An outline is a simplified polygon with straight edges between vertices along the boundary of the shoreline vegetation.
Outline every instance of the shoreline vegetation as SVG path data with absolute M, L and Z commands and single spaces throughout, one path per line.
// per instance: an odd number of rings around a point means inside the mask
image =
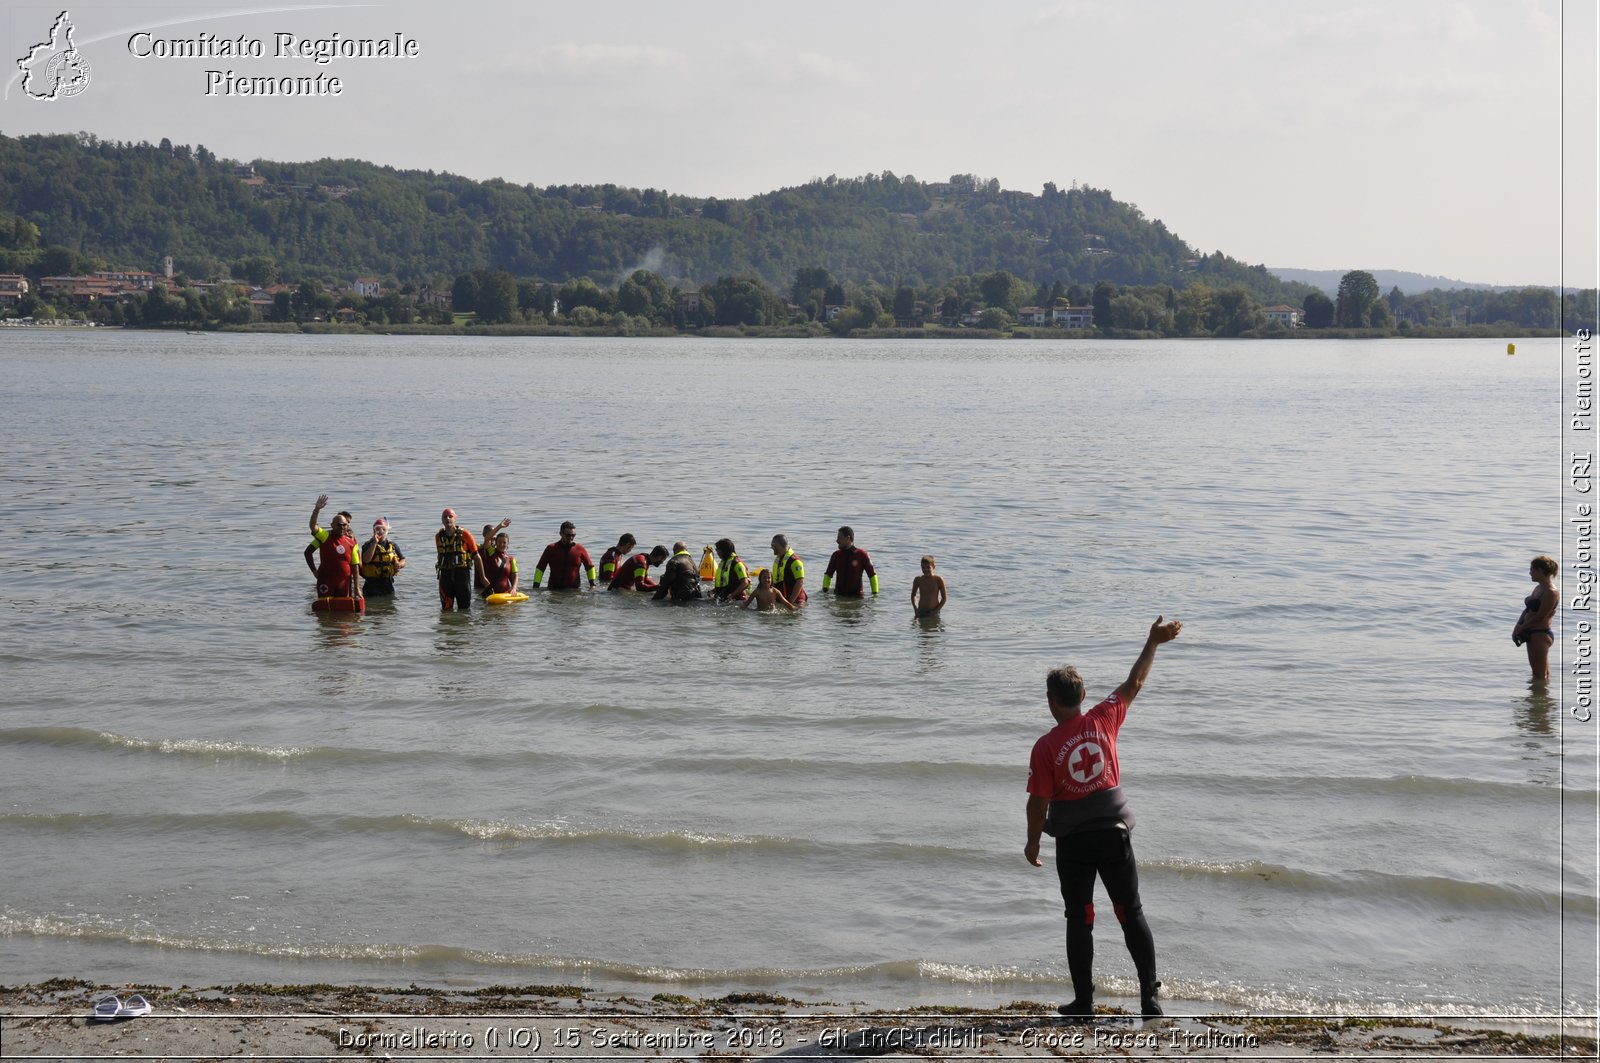
M 689 331 L 666 328 L 633 331 L 606 326 L 516 325 L 450 326 L 430 325 L 356 326 L 322 323 L 280 325 L 264 323 L 240 326 L 223 326 L 215 332 L 278 332 L 331 335 L 343 334 L 501 336 L 618 336 L 637 337 L 874 339 L 1039 340 L 1149 340 L 1172 339 L 1198 340 L 1243 339 L 1284 340 L 1416 338 L 1563 338 L 1568 334 L 1560 329 L 1484 325 L 1449 328 L 1380 329 L 1340 329 L 1255 331 L 1229 337 L 1215 336 L 1170 337 L 1156 331 L 1109 329 L 1016 328 L 1011 330 L 949 327 L 853 329 L 841 335 L 819 325 L 711 326 Z
M 1498 335 L 1545 335 L 1520 329 L 1596 329 L 1594 288 L 1477 285 L 1396 271 L 1352 269 L 1320 288 L 1194 245 L 1106 189 L 1045 182 L 1038 191 L 1011 189 L 969 172 L 933 182 L 891 173 L 822 178 L 733 201 L 605 185 L 518 185 L 330 159 L 298 164 L 223 159 L 199 145 L 111 141 L 80 134 L 0 138 L 0 161 L 11 179 L 0 184 L 0 316 L 211 330 L 234 325 L 341 323 L 392 334 L 506 326 L 516 335 L 814 335 L 818 329 L 856 338 L 1034 338 L 1088 330 L 1103 338 L 1302 335 L 1303 330 L 1341 338 L 1456 335 L 1457 327 L 1486 325 Z
M 1091 1023 L 1068 1023 L 1047 1003 L 1023 1000 L 986 1008 L 926 1005 L 893 1012 L 857 1002 L 804 1001 L 766 992 L 736 992 L 709 999 L 663 992 L 648 999 L 569 985 L 490 986 L 482 989 L 250 984 L 179 988 L 104 984 L 65 978 L 31 985 L 0 987 L 0 1032 L 9 1055 L 32 1058 L 115 1056 L 187 1058 L 267 1057 L 316 1058 L 351 1052 L 394 1059 L 514 1057 L 523 1058 L 755 1058 L 780 1055 L 817 1060 L 883 1055 L 894 1058 L 1207 1058 L 1345 1056 L 1393 1059 L 1451 1057 L 1596 1058 L 1592 1021 L 1569 1017 L 1266 1016 L 1228 1013 L 1174 1016 L 1148 1022 L 1103 1004 Z M 151 1003 L 150 1014 L 104 1022 L 91 1020 L 97 1000 L 136 993 Z
M 1156 331 L 1125 329 L 1078 329 L 1017 327 L 1002 329 L 932 326 L 921 328 L 859 328 L 840 333 L 816 323 L 775 325 L 709 326 L 687 331 L 670 327 L 622 328 L 607 324 L 592 326 L 535 324 L 349 324 L 333 322 L 260 322 L 245 324 L 170 325 L 148 324 L 97 327 L 123 330 L 203 333 L 401 336 L 486 336 L 509 337 L 749 338 L 885 340 L 947 339 L 964 340 L 1111 340 L 1128 341 L 1174 339 L 1202 341 L 1224 339 L 1292 340 L 1353 339 L 1484 339 L 1563 338 L 1569 334 L 1564 329 L 1498 325 L 1480 325 L 1451 327 L 1286 329 L 1252 330 L 1233 336 L 1202 335 L 1175 337 Z M 13 319 L 1 323 L 10 328 L 94 328 L 93 324 L 74 320 L 22 322 Z

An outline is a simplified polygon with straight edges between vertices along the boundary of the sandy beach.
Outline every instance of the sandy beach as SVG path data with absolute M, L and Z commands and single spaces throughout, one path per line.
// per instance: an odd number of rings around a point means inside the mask
M 491 987 L 483 990 L 249 985 L 208 987 L 98 986 L 73 979 L 0 989 L 0 1058 L 205 1060 L 226 1058 L 323 1059 L 358 1057 L 389 1059 L 769 1058 L 846 1059 L 859 1057 L 969 1059 L 1077 1057 L 1150 1058 L 1297 1058 L 1328 1055 L 1390 1059 L 1455 1056 L 1595 1058 L 1595 1038 L 1525 1028 L 1387 1018 L 1177 1016 L 1146 1022 L 1107 1008 L 1091 1024 L 1069 1025 L 1045 1002 L 1020 1001 L 982 1013 L 932 1006 L 901 1014 L 751 993 L 704 999 L 665 994 L 646 1000 L 564 986 Z M 91 1019 L 96 1000 L 137 993 L 152 1004 L 150 1015 L 106 1021 Z

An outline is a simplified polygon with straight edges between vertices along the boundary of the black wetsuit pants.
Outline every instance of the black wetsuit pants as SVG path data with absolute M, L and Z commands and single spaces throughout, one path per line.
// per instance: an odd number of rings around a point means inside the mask
M 447 611 L 453 607 L 462 610 L 470 609 L 473 570 L 468 568 L 449 568 L 439 570 L 439 582 L 442 607 Z
M 1143 913 L 1138 886 L 1138 876 L 1129 832 L 1118 827 L 1069 834 L 1057 840 L 1056 862 L 1067 922 L 1067 953 L 1069 969 L 1077 999 L 1085 1001 L 1092 999 L 1093 924 L 1094 918 L 1093 897 L 1096 874 L 1103 883 L 1122 927 L 1125 942 L 1139 977 L 1142 993 L 1151 991 L 1157 980 L 1153 936 Z

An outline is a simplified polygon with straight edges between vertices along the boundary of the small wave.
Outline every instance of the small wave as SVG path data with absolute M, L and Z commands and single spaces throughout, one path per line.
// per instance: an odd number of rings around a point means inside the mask
M 65 833 L 80 831 L 109 832 L 124 838 L 142 830 L 151 833 L 186 830 L 279 833 L 303 838 L 412 833 L 508 844 L 535 843 L 587 846 L 611 844 L 653 850 L 666 855 L 694 852 L 750 850 L 771 856 L 813 859 L 820 856 L 899 863 L 909 866 L 987 866 L 1000 858 L 994 853 L 918 843 L 837 842 L 769 835 L 748 835 L 689 830 L 653 830 L 578 826 L 559 821 L 526 823 L 505 819 L 433 817 L 406 813 L 378 816 L 310 816 L 276 809 L 249 812 L 191 813 L 0 813 L 0 825 Z
M 452 819 L 403 814 L 395 816 L 359 820 L 345 819 L 340 822 L 358 829 L 374 831 L 418 831 L 462 836 L 482 841 L 502 841 L 511 842 L 546 841 L 579 843 L 616 842 L 651 845 L 670 849 L 739 848 L 785 844 L 787 840 L 767 837 L 716 834 L 686 830 L 659 833 L 617 829 L 586 829 L 559 822 L 526 824 L 500 819 Z
M 1473 1018 L 1546 1023 L 1564 1009 L 1550 1001 L 1524 1000 L 1512 1003 L 1474 1004 L 1454 1000 L 1418 999 L 1367 994 L 1323 996 L 1311 991 L 1278 986 L 1255 986 L 1204 979 L 1163 978 L 1163 995 L 1173 1000 L 1206 1002 L 1246 1015 L 1418 1019 Z M 1111 975 L 1095 981 L 1107 994 L 1134 997 L 1139 990 L 1136 979 Z M 1569 1032 L 1584 1030 L 1569 1019 L 1564 1023 Z M 1582 1015 L 1586 1009 L 1568 1009 L 1570 1014 Z
M 388 750 L 325 746 L 265 746 L 225 740 L 194 738 L 152 739 L 75 727 L 28 727 L 0 730 L 0 743 L 45 745 L 71 749 L 129 751 L 212 759 L 236 758 L 242 761 L 293 762 L 325 769 L 371 764 L 409 764 L 437 762 L 453 767 L 480 766 L 538 767 L 556 760 L 567 762 L 570 758 L 533 749 L 498 753 L 464 753 L 428 749 Z
M 502 951 L 428 943 L 411 944 L 320 941 L 286 942 L 254 941 L 126 927 L 106 920 L 83 920 L 0 912 L 0 935 L 95 941 L 184 952 L 219 953 L 267 959 L 405 968 L 409 977 L 430 977 L 432 972 L 478 968 L 485 981 L 520 980 L 524 974 L 538 980 L 579 981 L 607 992 L 628 986 L 669 989 L 754 988 L 848 998 L 928 999 L 941 992 L 960 994 L 976 990 L 1054 999 L 1067 991 L 1068 983 L 1058 974 L 1006 965 L 962 964 L 923 959 L 907 959 L 816 968 L 748 967 L 717 969 Z M 1323 997 L 1286 988 L 1168 977 L 1164 994 L 1172 1001 L 1193 1001 L 1247 1014 L 1333 1016 L 1453 1017 L 1538 1021 L 1560 1010 L 1537 1000 L 1488 1005 L 1392 998 Z M 1103 995 L 1133 997 L 1138 992 L 1135 980 L 1107 973 L 1096 981 Z
M 865 778 L 887 784 L 899 779 L 928 779 L 994 781 L 1002 782 L 1018 778 L 1016 766 L 1008 764 L 988 764 L 972 761 L 884 760 L 847 759 L 831 755 L 823 760 L 813 757 L 769 758 L 757 756 L 707 756 L 651 758 L 650 766 L 689 775 L 759 775 L 768 785 L 775 780 L 802 779 L 814 785 L 822 780 Z
M 1522 886 L 1459 880 L 1436 876 L 1416 876 L 1369 870 L 1357 870 L 1329 873 L 1257 861 L 1218 862 L 1175 860 L 1141 861 L 1141 870 L 1163 871 L 1181 876 L 1196 876 L 1237 883 L 1258 882 L 1293 891 L 1370 899 L 1391 899 L 1461 908 L 1510 909 L 1525 913 L 1593 912 L 1595 898 Z
M 432 833 L 486 841 L 522 842 L 549 841 L 586 844 L 605 841 L 648 845 L 666 849 L 743 848 L 747 847 L 790 848 L 821 851 L 829 846 L 774 837 L 726 835 L 687 830 L 656 833 L 615 829 L 583 829 L 556 822 L 527 824 L 505 820 L 429 817 L 416 815 L 311 817 L 282 810 L 220 813 L 0 813 L 0 824 L 34 829 L 111 831 L 123 836 L 135 828 L 156 831 L 178 829 L 256 831 L 331 835 L 403 833 Z
M 1270 797 L 1315 795 L 1319 800 L 1352 798 L 1363 801 L 1393 796 L 1406 798 L 1455 797 L 1495 801 L 1518 800 L 1550 801 L 1552 786 L 1532 782 L 1497 782 L 1457 777 L 1412 775 L 1383 777 L 1330 776 L 1281 776 L 1219 773 L 1215 774 L 1173 774 L 1166 777 L 1168 783 L 1191 786 L 1204 791 L 1210 798 L 1239 796 Z M 1593 800 L 1597 792 L 1592 789 L 1567 788 L 1565 792 L 1570 797 Z
M 332 753 L 343 756 L 343 751 L 301 747 L 258 746 L 234 741 L 199 739 L 146 739 L 76 727 L 31 727 L 0 730 L 0 741 L 21 744 L 37 744 L 71 748 L 120 749 L 155 752 L 172 755 L 216 757 L 235 757 L 281 761 Z

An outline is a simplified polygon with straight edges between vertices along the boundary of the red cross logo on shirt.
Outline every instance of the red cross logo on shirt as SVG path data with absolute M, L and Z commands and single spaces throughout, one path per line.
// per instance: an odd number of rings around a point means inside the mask
M 1103 773 L 1105 766 L 1105 756 L 1100 746 L 1095 741 L 1086 741 L 1068 758 L 1067 767 L 1069 776 L 1077 783 L 1086 784 L 1093 781 Z

